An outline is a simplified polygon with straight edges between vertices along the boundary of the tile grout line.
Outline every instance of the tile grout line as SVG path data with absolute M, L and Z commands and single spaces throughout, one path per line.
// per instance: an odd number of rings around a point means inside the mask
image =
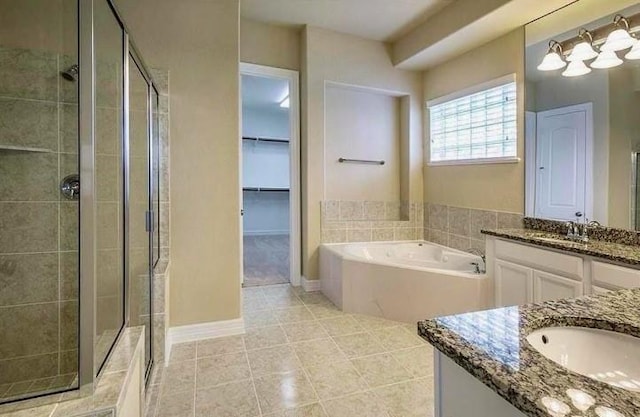
M 248 356 L 248 350 L 247 352 L 245 341 L 243 336 L 242 340 L 243 348 L 243 353 L 244 353 L 248 368 L 249 368 L 250 377 L 253 389 L 254 395 L 258 408 L 259 416 L 262 417 L 263 415 L 262 409 L 258 395 L 253 372 Z

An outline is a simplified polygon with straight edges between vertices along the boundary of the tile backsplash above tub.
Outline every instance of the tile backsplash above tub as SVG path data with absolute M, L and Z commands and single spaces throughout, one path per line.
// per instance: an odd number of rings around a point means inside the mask
M 321 202 L 321 219 L 322 243 L 329 243 L 408 240 L 421 240 L 423 236 L 423 204 L 416 202 L 382 201 L 342 201 L 332 200 Z
M 475 249 L 484 252 L 485 248 L 485 239 L 481 233 L 481 229 L 504 229 L 523 228 L 523 215 L 518 213 L 475 209 L 428 203 L 424 203 L 424 239 L 439 244 L 461 250 Z

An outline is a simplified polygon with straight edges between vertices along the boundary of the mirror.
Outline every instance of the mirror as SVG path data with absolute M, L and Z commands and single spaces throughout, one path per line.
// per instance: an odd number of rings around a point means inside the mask
M 582 0 L 527 25 L 526 30 L 526 97 L 525 101 L 526 191 L 526 215 L 530 217 L 583 222 L 588 219 L 610 227 L 640 230 L 637 156 L 640 151 L 640 43 L 628 33 L 640 36 L 640 3 L 625 1 L 601 2 Z

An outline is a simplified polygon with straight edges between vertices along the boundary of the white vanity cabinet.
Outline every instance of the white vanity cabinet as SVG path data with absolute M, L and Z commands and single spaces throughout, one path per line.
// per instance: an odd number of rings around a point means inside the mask
M 528 303 L 533 300 L 533 291 L 534 287 L 533 280 L 533 270 L 530 268 L 502 260 L 496 259 L 494 264 L 495 290 L 496 306 L 500 306 L 519 305 Z
M 620 289 L 640 287 L 640 270 L 629 267 L 611 264 L 592 257 L 562 252 L 533 245 L 517 243 L 513 241 L 487 236 L 488 271 L 494 278 L 495 305 L 499 307 L 577 297 L 586 294 L 598 294 Z
M 549 273 L 540 271 L 534 271 L 533 276 L 534 283 L 533 300 L 535 302 L 540 302 L 560 299 L 565 298 L 573 298 L 583 295 L 583 282 Z

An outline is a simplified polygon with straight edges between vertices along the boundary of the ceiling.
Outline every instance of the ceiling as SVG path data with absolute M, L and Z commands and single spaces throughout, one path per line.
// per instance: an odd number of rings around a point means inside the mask
M 394 41 L 426 21 L 431 16 L 456 0 L 242 0 L 241 5 L 241 13 L 242 17 L 274 24 L 293 26 L 301 26 L 306 24 L 378 41 Z
M 280 109 L 280 102 L 289 95 L 288 80 L 247 75 L 242 75 L 241 79 L 242 95 L 242 107 Z

